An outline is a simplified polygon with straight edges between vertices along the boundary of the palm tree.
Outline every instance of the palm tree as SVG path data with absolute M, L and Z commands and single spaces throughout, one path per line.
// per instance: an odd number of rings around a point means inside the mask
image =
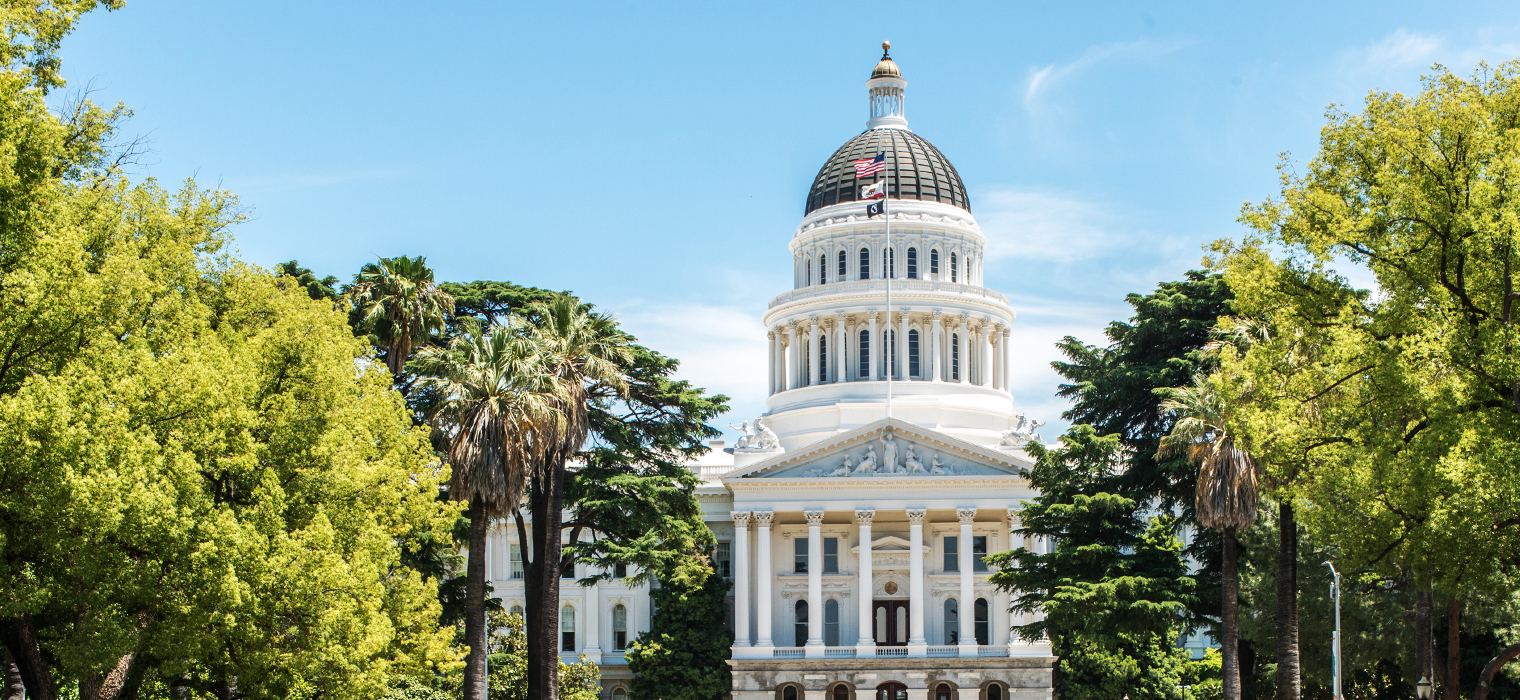
M 528 483 L 535 478 L 548 450 L 558 449 L 566 421 L 560 409 L 568 397 L 533 336 L 510 326 L 488 332 L 471 319 L 446 348 L 426 347 L 416 360 L 422 385 L 436 395 L 435 424 L 449 436 L 448 461 L 452 469 L 448 486 L 450 497 L 470 504 L 470 530 L 466 571 L 465 632 L 470 651 L 466 659 L 464 700 L 487 700 L 487 624 L 485 606 L 485 560 L 489 521 L 517 513 Z
M 1227 412 L 1224 402 L 1206 377 L 1196 377 L 1191 385 L 1170 390 L 1160 408 L 1177 418 L 1170 432 L 1160 440 L 1159 458 L 1182 452 L 1200 468 L 1195 499 L 1195 510 L 1200 524 L 1221 531 L 1223 547 L 1222 567 L 1223 599 L 1221 618 L 1222 683 L 1224 700 L 1238 700 L 1241 696 L 1238 638 L 1238 558 L 1236 534 L 1250 525 L 1256 519 L 1259 499 L 1255 460 L 1236 441 L 1226 428 Z
M 561 295 L 549 302 L 532 305 L 528 312 L 537 325 L 532 335 L 550 372 L 560 384 L 562 393 L 557 407 L 564 420 L 556 444 L 545 446 L 543 463 L 528 488 L 532 523 L 531 552 L 523 551 L 528 639 L 528 697 L 552 700 L 558 697 L 558 674 L 559 582 L 563 568 L 561 534 L 567 464 L 585 445 L 590 430 L 588 401 L 593 389 L 626 396 L 627 384 L 623 370 L 631 361 L 630 337 L 619 329 L 612 316 L 591 312 L 569 296 Z M 520 537 L 527 535 L 520 517 L 518 523 Z
M 426 266 L 426 257 L 381 258 L 377 263 L 366 263 L 356 276 L 349 294 L 361 319 L 371 324 L 380 340 L 386 347 L 386 363 L 393 376 L 399 378 L 415 341 L 425 341 L 429 333 L 442 330 L 453 313 L 453 299 L 436 285 L 432 270 Z

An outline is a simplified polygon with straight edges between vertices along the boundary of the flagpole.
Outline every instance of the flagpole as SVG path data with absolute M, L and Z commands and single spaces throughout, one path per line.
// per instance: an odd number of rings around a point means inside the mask
M 895 252 L 892 246 L 890 226 L 890 215 L 887 202 L 890 198 L 890 177 L 886 172 L 884 163 L 883 174 L 886 184 L 884 188 L 882 209 L 885 223 L 886 243 L 886 324 L 888 328 L 887 337 L 892 338 L 885 349 L 887 377 L 886 394 L 886 418 L 892 418 L 892 386 L 896 340 L 893 326 L 891 289 L 892 279 L 895 272 Z M 895 169 L 895 152 L 893 165 Z

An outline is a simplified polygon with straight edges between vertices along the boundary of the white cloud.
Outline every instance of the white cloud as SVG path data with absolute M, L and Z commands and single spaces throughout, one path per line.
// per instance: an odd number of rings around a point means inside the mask
M 1442 37 L 1413 32 L 1400 28 L 1380 41 L 1372 45 L 1344 52 L 1339 61 L 1341 70 L 1347 75 L 1360 77 L 1373 76 L 1381 77 L 1413 68 L 1421 68 L 1429 65 L 1443 45 Z
M 1068 262 L 1108 255 L 1134 238 L 1136 233 L 1119 217 L 1102 205 L 1053 191 L 1007 187 L 997 187 L 978 197 L 978 221 L 988 240 L 988 259 L 1014 258 Z
M 1415 76 L 1439 62 L 1458 75 L 1467 76 L 1481 61 L 1492 66 L 1520 55 L 1520 31 L 1515 28 L 1489 28 L 1478 31 L 1470 39 L 1454 39 L 1446 36 L 1422 33 L 1399 28 L 1376 43 L 1341 52 L 1332 63 L 1333 68 L 1343 80 L 1350 82 L 1356 89 L 1419 90 Z
M 713 394 L 721 393 L 730 397 L 733 412 L 719 419 L 720 424 L 751 418 L 764 410 L 767 357 L 765 329 L 756 310 L 764 306 L 727 306 L 647 300 L 631 300 L 619 303 L 618 318 L 622 326 L 636 337 L 641 344 L 681 361 L 677 376 Z
M 1089 46 L 1076 60 L 1065 63 L 1054 63 L 1038 68 L 1030 68 L 1024 86 L 1023 102 L 1026 109 L 1032 113 L 1042 110 L 1041 98 L 1071 79 L 1110 59 L 1142 58 L 1147 59 L 1161 56 L 1181 48 L 1182 44 L 1177 42 L 1165 42 L 1144 39 L 1132 42 Z

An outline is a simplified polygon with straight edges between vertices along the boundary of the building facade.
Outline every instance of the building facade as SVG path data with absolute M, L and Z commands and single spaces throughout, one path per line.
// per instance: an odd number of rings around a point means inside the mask
M 867 83 L 870 111 L 867 129 L 841 146 L 821 168 L 808 195 L 804 216 L 791 240 L 795 288 L 772 299 L 764 316 L 768 342 L 768 397 L 766 414 L 741 426 L 746 435 L 730 448 L 722 443 L 689 467 L 704 478 L 697 495 L 719 543 L 716 568 L 733 582 L 730 603 L 734 700 L 1049 700 L 1054 664 L 1048 643 L 1019 641 L 1009 628 L 1027 622 L 1009 613 L 1009 596 L 992 588 L 982 556 L 1023 545 L 1040 550 L 1050 543 L 1017 539 L 1021 504 L 1035 496 L 1026 477 L 1032 461 L 1019 449 L 1040 425 L 1017 412 L 1009 387 L 1009 344 L 1016 316 L 1006 297 L 981 285 L 986 244 L 957 171 L 939 150 L 909 129 L 904 109 L 907 80 L 885 51 Z M 629 678 L 622 650 L 651 624 L 648 591 L 612 581 L 584 588 L 567 579 L 562 588 L 562 653 L 571 660 L 583 654 L 602 666 L 605 698 L 623 699 Z M 488 566 L 495 592 L 509 609 L 524 606 L 516 528 L 500 527 L 489 537 Z M 861 187 L 885 183 L 885 214 L 869 212 Z M 856 163 L 881 155 L 883 172 L 857 176 Z

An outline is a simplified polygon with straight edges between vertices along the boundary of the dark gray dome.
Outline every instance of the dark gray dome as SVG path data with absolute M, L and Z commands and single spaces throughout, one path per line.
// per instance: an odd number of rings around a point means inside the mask
M 958 173 L 945 156 L 928 141 L 906 129 L 882 128 L 867 131 L 853 138 L 838 149 L 818 172 L 807 199 L 805 215 L 827 206 L 858 200 L 860 186 L 877 181 L 875 176 L 856 182 L 854 161 L 873 157 L 883 150 L 887 151 L 885 176 L 888 180 L 888 198 L 940 202 L 970 211 L 969 199 Z

